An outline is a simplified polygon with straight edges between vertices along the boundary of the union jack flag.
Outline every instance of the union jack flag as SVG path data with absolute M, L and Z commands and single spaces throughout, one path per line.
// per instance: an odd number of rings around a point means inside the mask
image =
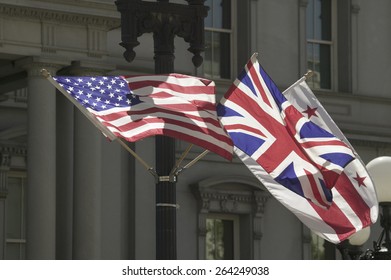
M 331 204 L 333 199 L 331 190 L 338 179 L 345 166 L 349 164 L 355 158 L 352 150 L 343 142 L 330 133 L 310 121 L 291 104 L 287 100 L 257 61 L 256 55 L 253 55 L 242 72 L 225 95 L 218 106 L 217 111 L 221 122 L 231 138 L 235 147 L 257 162 L 275 181 L 301 196 L 324 208 L 328 208 Z

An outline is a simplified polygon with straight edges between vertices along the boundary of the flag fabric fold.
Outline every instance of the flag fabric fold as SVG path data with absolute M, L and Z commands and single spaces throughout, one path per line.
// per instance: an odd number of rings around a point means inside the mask
M 118 76 L 85 76 L 81 77 L 69 76 L 54 76 L 53 78 L 68 94 L 80 110 L 87 110 L 86 114 L 100 127 L 102 126 L 110 132 L 106 133 L 101 129 L 104 134 L 111 134 L 133 142 L 137 141 L 149 136 L 162 135 L 171 137 L 186 141 L 204 148 L 231 161 L 233 152 L 233 143 L 218 121 L 215 104 L 215 85 L 213 81 L 180 74 L 170 74 L 168 75 Z
M 259 166 L 278 184 L 290 191 L 308 200 L 322 208 L 328 208 L 332 203 L 333 199 L 331 190 L 346 166 L 355 159 L 353 151 L 344 143 L 332 134 L 310 121 L 285 98 L 258 62 L 256 55 L 253 55 L 242 72 L 235 81 L 225 95 L 218 106 L 217 111 L 221 122 L 233 141 L 235 147 L 234 151 L 239 155 L 254 161 Z
M 311 229 L 327 240 L 337 243 L 344 240 L 357 231 L 370 225 L 376 222 L 378 215 L 378 202 L 373 182 L 363 162 L 352 146 L 311 90 L 303 77 L 286 90 L 284 91 L 284 95 L 293 105 L 313 122 L 324 129 L 332 133 L 349 145 L 354 152 L 356 157 L 350 164 L 346 166 L 340 178 L 336 181 L 335 186 L 332 190 L 334 201 L 328 210 L 321 208 L 316 205 L 297 196 L 283 197 L 279 199 L 283 204 L 289 208 Z M 276 196 L 282 195 L 283 190 L 276 188 L 273 191 Z

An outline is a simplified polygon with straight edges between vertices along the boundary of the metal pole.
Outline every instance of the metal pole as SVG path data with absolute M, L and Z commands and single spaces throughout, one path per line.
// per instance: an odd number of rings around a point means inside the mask
M 173 260 L 177 258 L 176 227 L 176 185 L 174 181 L 159 181 L 156 184 L 156 260 L 164 259 L 169 260 Z M 169 19 L 167 15 L 162 15 L 160 27 L 160 31 L 154 33 L 154 46 L 155 74 L 168 74 L 174 72 L 174 38 L 175 34 L 172 33 Z M 163 136 L 156 136 L 155 140 L 156 152 L 156 170 L 159 175 L 168 175 L 175 164 L 175 140 L 171 138 Z
M 204 7 L 205 0 L 188 0 L 188 5 L 169 3 L 169 0 L 159 0 L 155 2 L 136 0 L 118 0 L 114 3 L 121 14 L 121 44 L 126 50 L 123 57 L 130 62 L 135 58 L 134 48 L 140 44 L 136 39 L 144 33 L 153 33 L 155 69 L 155 74 L 166 74 L 174 72 L 174 36 L 182 37 L 191 46 L 187 49 L 194 54 L 192 61 L 195 67 L 199 67 L 203 63 L 200 53 L 204 51 L 204 19 L 207 15 L 208 7 Z M 156 193 L 156 259 L 177 259 L 176 234 L 176 176 L 167 176 L 175 165 L 175 139 L 157 135 L 155 143 L 156 147 L 156 170 L 157 174 Z

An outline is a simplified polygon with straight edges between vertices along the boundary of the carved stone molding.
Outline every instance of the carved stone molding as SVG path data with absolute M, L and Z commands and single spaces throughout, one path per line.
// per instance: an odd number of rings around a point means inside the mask
M 15 145 L 11 144 L 3 143 L 0 142 L 0 155 L 5 154 L 6 154 L 10 156 L 23 156 L 23 157 L 27 156 L 27 149 L 25 146 L 19 145 Z
M 42 21 L 48 21 L 58 23 L 63 23 L 81 25 L 91 25 L 103 27 L 107 30 L 119 27 L 120 25 L 120 19 L 115 18 L 111 18 L 99 16 L 87 15 L 46 10 L 27 7 L 13 6 L 1 4 L 0 7 L 0 15 L 11 17 L 16 17 L 34 19 Z
M 0 151 L 0 199 L 5 198 L 7 198 L 6 197 L 8 193 L 8 172 L 10 168 L 10 155 L 7 153 L 1 153 Z

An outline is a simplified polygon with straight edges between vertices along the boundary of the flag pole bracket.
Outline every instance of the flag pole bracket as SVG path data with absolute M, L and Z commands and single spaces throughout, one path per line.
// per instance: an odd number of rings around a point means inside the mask
M 180 205 L 179 204 L 163 203 L 157 203 L 156 206 L 159 207 L 172 207 L 178 209 L 180 208 Z
M 177 176 L 175 175 L 170 175 L 166 176 L 156 176 L 157 182 L 169 182 L 173 183 L 177 182 Z

